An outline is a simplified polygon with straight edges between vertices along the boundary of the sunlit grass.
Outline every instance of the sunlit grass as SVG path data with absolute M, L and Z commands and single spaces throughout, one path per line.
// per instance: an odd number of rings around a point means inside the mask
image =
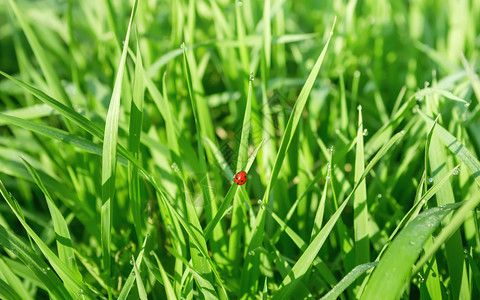
M 254 1 L 68 1 L 9 1 L 0 2 L 0 190 L 4 202 L 0 206 L 0 299 L 178 299 L 217 298 L 332 299 L 441 298 L 464 299 L 480 297 L 480 237 L 477 208 L 480 198 L 480 164 L 477 157 L 480 146 L 478 56 L 480 4 L 453 1 L 394 3 L 373 0 L 336 2 Z M 245 169 L 248 181 L 240 187 L 232 182 L 234 173 Z

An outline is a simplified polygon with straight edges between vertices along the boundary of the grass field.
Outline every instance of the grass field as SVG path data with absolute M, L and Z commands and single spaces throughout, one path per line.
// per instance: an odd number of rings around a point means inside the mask
M 480 299 L 480 215 L 477 208 L 480 201 L 480 78 L 480 2 L 463 0 L 366 1 L 220 0 L 116 1 L 0 0 L 0 262 L 0 299 L 371 299 Z M 247 173 L 247 184 L 237 185 L 231 179 L 242 169 Z

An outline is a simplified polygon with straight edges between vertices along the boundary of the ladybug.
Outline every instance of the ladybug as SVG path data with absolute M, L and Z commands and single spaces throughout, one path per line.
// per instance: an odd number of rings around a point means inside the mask
M 247 180 L 247 175 L 245 171 L 241 171 L 237 173 L 233 179 L 233 180 L 236 184 L 241 185 L 245 184 Z

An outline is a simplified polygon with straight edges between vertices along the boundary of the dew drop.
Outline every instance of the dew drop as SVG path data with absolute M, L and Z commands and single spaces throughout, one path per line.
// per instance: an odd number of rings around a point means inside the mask
M 467 109 L 469 107 L 471 103 L 469 102 L 467 103 L 464 104 L 464 105 Z
M 248 255 L 254 255 L 254 251 L 252 250 L 248 252 Z
M 427 81 L 425 81 L 424 85 L 425 83 L 425 87 L 427 87 L 431 84 Z
M 458 167 L 454 169 L 452 173 L 454 176 L 458 175 L 460 172 L 460 167 Z
M 252 73 L 251 71 L 249 79 L 250 81 L 254 81 L 255 79 L 253 71 Z
M 45 274 L 47 274 L 47 270 L 44 268 L 42 268 L 42 272 Z
M 331 177 L 328 175 L 326 176 L 326 180 L 330 180 Z
M 80 289 L 77 294 L 78 297 L 82 297 L 84 293 L 83 289 Z
M 178 165 L 174 162 L 171 166 L 172 169 L 176 172 L 180 171 L 179 170 Z
M 433 183 L 433 178 L 430 177 L 428 180 L 429 183 Z
M 185 45 L 185 44 L 183 41 L 180 46 L 181 49 L 184 49 Z
M 258 204 L 261 205 L 263 204 L 263 201 L 262 200 L 258 200 Z
M 327 165 L 327 169 L 330 170 L 331 170 L 331 165 L 329 162 Z
M 401 132 L 402 135 L 405 135 L 406 133 L 405 129 L 404 131 L 403 129 Z
M 378 194 L 377 197 L 379 199 L 383 197 L 383 195 L 382 194 Z
M 239 1 L 237 2 L 237 6 L 242 7 L 243 6 L 243 2 Z
M 363 132 L 363 136 L 367 136 L 368 134 L 368 129 L 364 129 Z
M 468 249 L 466 248 L 464 248 L 464 254 L 468 254 Z
M 421 276 L 419 274 L 419 282 L 422 283 L 426 280 Z
M 353 77 L 360 77 L 360 71 L 356 70 L 353 75 L 355 76 Z
M 331 146 L 327 149 L 331 152 L 335 151 L 334 150 L 334 146 L 333 145 Z

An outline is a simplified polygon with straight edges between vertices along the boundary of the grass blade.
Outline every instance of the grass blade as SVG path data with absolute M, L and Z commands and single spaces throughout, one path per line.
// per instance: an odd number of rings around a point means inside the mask
M 364 149 L 363 138 L 364 132 L 363 127 L 362 110 L 360 105 L 358 108 L 359 113 L 356 148 L 355 171 L 355 181 L 360 183 L 354 195 L 353 201 L 354 211 L 354 227 L 355 249 L 356 264 L 359 265 L 370 261 L 370 247 L 368 227 L 369 227 L 368 220 L 367 193 L 365 180 L 359 181 L 364 171 L 365 166 L 364 157 Z
M 135 14 L 137 2 L 134 2 L 127 31 L 124 46 L 118 68 L 115 82 L 111 98 L 106 120 L 102 160 L 102 196 L 101 219 L 101 232 L 103 267 L 106 273 L 107 283 L 109 281 L 111 271 L 110 266 L 111 233 L 111 220 L 113 216 L 112 203 L 115 192 L 115 184 L 118 130 L 121 90 L 124 73 L 131 28 Z M 109 288 L 109 298 L 111 298 L 111 292 Z
M 445 217 L 458 207 L 458 204 L 451 204 L 445 206 L 432 208 L 422 213 L 405 227 L 395 239 L 386 252 L 373 272 L 364 292 L 360 299 L 399 299 L 406 284 L 410 277 L 412 266 L 423 248 L 424 244 Z
M 135 71 L 133 94 L 131 105 L 131 111 L 129 129 L 129 137 L 128 150 L 137 161 L 139 158 L 139 152 L 141 132 L 142 131 L 144 92 L 145 87 L 143 82 L 144 72 L 141 53 L 137 34 L 137 41 Z M 129 192 L 132 212 L 137 238 L 139 242 L 144 238 L 142 233 L 144 226 L 141 215 L 141 205 L 140 186 L 138 168 L 131 162 L 128 163 L 128 172 Z

